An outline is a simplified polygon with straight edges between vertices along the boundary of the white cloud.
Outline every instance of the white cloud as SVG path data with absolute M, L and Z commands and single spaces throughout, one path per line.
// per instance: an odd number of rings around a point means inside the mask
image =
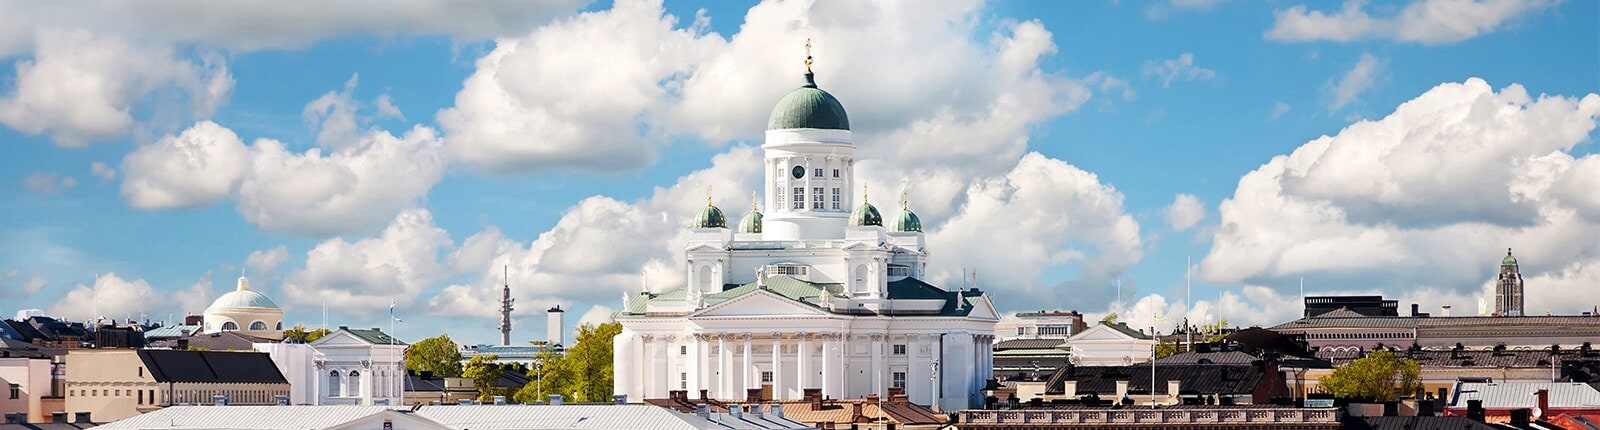
M 55 195 L 70 189 L 76 185 L 76 179 L 69 176 L 63 176 L 56 172 L 47 172 L 37 171 L 24 178 L 23 182 L 26 189 L 32 192 L 42 195 Z
M 96 278 L 93 287 L 79 284 L 48 308 L 48 314 L 72 320 L 81 321 L 101 317 L 115 319 L 136 318 L 142 313 L 161 310 L 166 298 L 155 292 L 144 279 L 125 280 L 114 273 L 101 274 Z
M 1332 98 L 1329 105 L 1330 109 L 1335 111 L 1355 101 L 1359 96 L 1372 88 L 1375 82 L 1375 76 L 1381 67 L 1381 62 L 1374 56 L 1364 53 L 1355 65 L 1349 70 L 1345 72 L 1337 83 L 1330 83 L 1329 92 Z
M 1153 2 L 1144 8 L 1146 19 L 1155 20 L 1160 20 L 1165 19 L 1177 12 L 1184 11 L 1207 11 L 1213 9 L 1224 0 L 1171 0 L 1166 2 Z
M 266 250 L 259 250 L 251 252 L 247 257 L 245 265 L 253 269 L 259 274 L 271 273 L 288 261 L 289 255 L 287 247 L 282 244 L 276 247 Z
M 401 120 L 405 119 L 404 115 L 399 108 L 393 102 L 392 98 L 387 94 L 383 94 L 373 101 L 378 116 L 381 118 L 393 118 Z
M 1276 102 L 1272 111 L 1269 115 L 1270 119 L 1278 119 L 1291 110 L 1291 106 L 1289 104 L 1282 102 Z
M 1026 126 L 1078 107 L 1090 97 L 1085 82 L 1039 70 L 1040 57 L 1056 52 L 1049 32 L 1038 22 L 1005 23 L 997 34 L 973 34 L 972 22 L 981 13 L 977 2 L 954 2 L 938 6 L 866 3 L 820 7 L 801 2 L 768 2 L 750 8 L 740 32 L 726 39 L 696 24 L 684 29 L 654 1 L 622 1 L 613 8 L 557 22 L 517 39 L 502 39 L 494 51 L 478 61 L 478 69 L 457 95 L 456 105 L 438 114 L 454 156 L 488 171 L 528 173 L 557 169 L 612 170 L 637 168 L 654 159 L 656 147 L 668 136 L 692 135 L 715 142 L 760 138 L 773 102 L 799 84 L 805 39 L 812 38 L 818 83 L 845 102 L 857 140 L 881 143 L 863 147 L 861 158 L 892 157 L 899 162 L 981 167 L 991 174 L 1006 170 L 1026 150 Z M 922 149 L 942 142 L 960 142 L 947 152 Z M 954 63 L 948 58 L 972 58 Z
M 1167 224 L 1175 231 L 1183 231 L 1189 229 L 1205 218 L 1207 210 L 1203 203 L 1193 195 L 1180 193 L 1176 195 L 1173 202 L 1164 211 Z
M 579 326 L 586 324 L 596 325 L 596 326 L 613 321 L 612 315 L 617 311 L 610 307 L 602 305 L 594 305 L 579 318 L 573 325 L 574 329 Z
M 1203 68 L 1195 65 L 1192 53 L 1183 53 L 1177 58 L 1159 61 L 1147 61 L 1143 66 L 1143 73 L 1147 78 L 1153 77 L 1162 82 L 1162 86 L 1167 89 L 1173 81 L 1201 81 L 1213 79 L 1216 75 L 1214 70 Z
M 58 146 L 81 147 L 93 142 L 120 137 L 132 129 L 134 123 L 133 104 L 159 91 L 171 89 L 189 103 L 194 117 L 205 118 L 224 102 L 234 82 L 218 56 L 204 56 L 199 60 L 182 58 L 170 47 L 140 45 L 121 38 L 103 36 L 80 30 L 45 29 L 39 31 L 32 58 L 17 61 L 14 87 L 0 99 L 0 124 L 27 135 L 48 134 Z
M 14 268 L 0 274 L 0 297 L 10 296 L 15 297 L 26 297 L 31 296 L 49 284 L 50 278 L 36 273 L 30 273 L 24 278 L 20 269 Z M 22 280 L 19 284 L 18 280 Z
M 432 283 L 443 280 L 447 273 L 439 260 L 442 253 L 454 246 L 446 232 L 434 225 L 432 215 L 424 209 L 409 209 L 400 212 L 386 228 L 376 236 L 351 242 L 338 238 L 323 241 L 307 252 L 305 266 L 289 274 L 283 283 L 282 296 L 290 303 L 302 305 L 325 305 L 329 308 L 357 315 L 371 314 L 387 309 L 390 300 L 397 300 L 401 306 L 411 306 L 420 293 Z
M 1500 29 L 1509 21 L 1524 15 L 1539 12 L 1557 3 L 1543 0 L 1421 0 L 1408 4 L 1394 16 L 1374 17 L 1365 10 L 1366 0 L 1346 0 L 1340 11 L 1329 13 L 1311 10 L 1302 4 L 1274 12 L 1275 20 L 1273 27 L 1264 33 L 1266 39 L 1287 42 L 1298 42 L 1323 40 L 1341 42 L 1379 38 L 1429 45 L 1452 44 Z
M 126 176 L 121 187 L 121 192 L 134 207 L 146 209 L 161 209 L 210 205 L 228 197 L 235 192 L 248 171 L 251 160 L 250 151 L 233 131 L 209 121 L 201 121 L 176 136 L 168 135 L 154 143 L 139 148 L 124 158 L 122 168 Z
M 1069 295 L 1086 302 L 1109 298 L 1109 284 L 1143 256 L 1138 223 L 1122 209 L 1123 196 L 1110 186 L 1100 183 L 1095 175 L 1063 162 L 1033 152 L 1022 158 L 1011 171 L 1002 176 L 976 179 L 965 189 L 966 203 L 946 222 L 927 226 L 930 255 L 929 269 L 932 280 L 958 288 L 962 267 L 980 269 L 980 287 L 996 292 L 999 307 L 1031 307 L 1027 303 L 1066 301 Z M 1076 278 L 1053 284 L 1044 278 L 1045 270 L 1056 267 L 1074 267 L 1082 273 Z
M 91 162 L 90 171 L 92 175 L 104 181 L 108 181 L 115 178 L 117 173 L 116 169 L 111 167 L 104 163 L 99 161 Z
M 1600 95 L 1530 97 L 1522 86 L 1512 85 L 1497 92 L 1479 78 L 1460 83 L 1444 83 L 1402 105 L 1384 119 L 1354 123 L 1334 136 L 1315 139 L 1243 176 L 1235 193 L 1219 206 L 1220 224 L 1211 252 L 1202 262 L 1202 277 L 1214 282 L 1267 285 L 1303 275 L 1333 282 L 1460 293 L 1477 291 L 1493 274 L 1506 247 L 1515 247 L 1529 285 L 1529 302 L 1547 304 L 1558 312 L 1574 312 L 1600 302 L 1600 294 L 1584 288 L 1561 289 L 1562 303 L 1550 302 L 1553 291 L 1539 282 L 1567 286 L 1593 275 L 1586 268 L 1600 264 L 1600 223 L 1588 212 L 1591 190 L 1586 179 L 1600 174 L 1600 155 L 1574 155 L 1573 147 L 1590 139 L 1600 112 Z
M 442 179 L 446 163 L 442 141 L 433 129 L 418 125 L 398 136 L 377 128 L 365 126 L 367 119 L 359 116 L 357 110 L 366 106 L 351 99 L 356 80 L 353 76 L 342 92 L 330 92 L 307 104 L 303 114 L 318 132 L 317 147 L 293 153 L 283 141 L 259 139 L 247 147 L 232 130 L 209 121 L 201 121 L 177 136 L 167 136 L 128 155 L 122 164 L 126 177 L 121 190 L 134 207 L 157 209 L 210 205 L 229 197 L 237 197 L 239 211 L 247 221 L 269 231 L 322 237 L 366 230 L 383 224 L 402 210 L 417 205 L 431 187 Z
M 180 315 L 201 314 L 209 307 L 216 297 L 213 287 L 212 274 L 208 272 L 189 287 L 174 293 L 174 301 L 178 308 Z

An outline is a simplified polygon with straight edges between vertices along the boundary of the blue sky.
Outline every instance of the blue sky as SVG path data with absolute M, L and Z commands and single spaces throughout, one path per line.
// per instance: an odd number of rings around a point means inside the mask
M 290 321 L 331 325 L 382 326 L 389 299 L 399 302 L 402 339 L 447 333 L 471 343 L 495 339 L 494 287 L 507 265 L 519 300 L 517 338 L 542 338 L 543 308 L 559 304 L 591 322 L 618 306 L 623 292 L 681 285 L 681 226 L 712 184 L 722 208 L 740 213 L 759 182 L 759 133 L 772 102 L 797 84 L 805 38 L 813 38 L 819 83 L 846 104 L 864 159 L 858 171 L 882 208 L 901 190 L 927 222 L 938 284 L 959 284 L 962 269 L 974 269 L 1003 310 L 1071 309 L 1144 318 L 1153 313 L 1266 324 L 1294 315 L 1302 278 L 1308 293 L 1377 292 L 1433 308 L 1473 308 L 1505 247 L 1516 248 L 1529 284 L 1529 312 L 1575 313 L 1599 305 L 1600 160 L 1592 154 L 1600 75 L 1600 7 L 1591 2 L 1010 2 L 927 5 L 791 1 L 762 3 L 676 2 L 457 4 L 426 2 L 377 14 L 351 3 L 316 11 L 278 10 L 271 4 L 209 5 L 199 12 L 174 3 L 130 11 L 71 5 L 1 5 L 0 71 L 0 312 L 35 307 L 73 318 L 196 314 L 242 272 L 287 309 Z M 1184 308 L 1185 261 L 1191 259 L 1196 303 Z

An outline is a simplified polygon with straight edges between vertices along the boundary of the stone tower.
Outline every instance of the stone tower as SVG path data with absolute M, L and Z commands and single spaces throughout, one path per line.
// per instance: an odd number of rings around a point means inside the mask
M 1524 316 L 1524 285 L 1517 260 L 1508 248 L 1507 255 L 1503 258 L 1496 284 L 1496 301 L 1494 315 L 1501 316 Z

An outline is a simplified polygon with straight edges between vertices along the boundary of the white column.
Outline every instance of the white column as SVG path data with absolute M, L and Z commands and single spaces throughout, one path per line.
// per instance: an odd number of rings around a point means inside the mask
M 802 332 L 797 335 L 797 374 L 796 389 L 797 393 L 803 393 L 805 388 L 810 388 L 810 371 L 808 363 L 810 359 L 809 348 L 809 333 Z
M 821 379 L 820 386 L 822 394 L 825 398 L 832 396 L 831 380 L 833 380 L 833 373 L 838 371 L 831 363 L 836 352 L 832 350 L 832 337 L 836 334 L 828 333 L 824 333 L 820 335 L 821 345 Z
M 718 343 L 718 351 L 719 365 L 717 388 L 717 397 L 720 399 L 734 399 L 734 397 L 728 395 L 730 390 L 730 384 L 732 377 L 731 367 L 732 357 L 728 350 L 727 337 L 732 335 L 721 333 L 717 335 Z
M 690 398 L 698 398 L 700 390 L 710 390 L 710 378 L 709 347 L 707 340 L 706 335 L 697 333 L 694 337 L 694 350 L 696 365 L 696 375 L 693 379 L 697 385 L 691 393 Z
M 774 400 L 783 399 L 781 379 L 782 374 L 781 359 L 781 343 L 782 333 L 778 332 L 772 332 L 772 351 L 771 356 L 773 380 L 772 381 L 772 395 Z
M 313 388 L 310 396 L 311 398 L 307 400 L 308 404 L 315 405 L 322 405 L 324 396 L 323 386 L 325 378 L 327 378 L 327 371 L 322 363 L 316 362 L 314 365 Z M 177 402 L 168 399 L 170 404 L 176 404 Z
M 874 333 L 871 337 L 871 365 L 873 386 L 869 392 L 878 394 L 880 397 L 886 395 L 884 379 L 885 375 L 884 370 L 885 361 L 883 355 L 884 335 Z
M 672 344 L 682 336 L 675 335 L 666 335 L 660 346 L 663 357 L 663 362 L 666 363 L 666 370 L 662 376 L 662 391 L 656 395 L 660 397 L 666 397 L 669 392 L 675 390 L 679 390 L 678 378 L 680 373 L 679 368 L 684 366 L 683 357 L 677 354 L 677 349 Z
M 740 391 L 736 396 L 737 399 L 742 400 L 746 399 L 748 391 L 752 386 L 752 376 L 755 372 L 751 362 L 751 333 L 742 333 L 743 347 L 742 355 L 743 363 L 741 375 L 742 375 L 740 387 Z

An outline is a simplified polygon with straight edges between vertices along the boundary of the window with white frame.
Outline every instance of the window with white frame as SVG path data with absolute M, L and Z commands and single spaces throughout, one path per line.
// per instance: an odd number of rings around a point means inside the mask
M 820 209 L 824 209 L 824 187 L 816 187 L 812 189 L 814 195 L 812 208 L 820 210 Z
M 793 205 L 794 209 L 804 209 L 804 205 L 805 191 L 804 187 L 793 187 Z
M 906 344 L 896 344 L 892 346 L 892 355 L 906 355 Z
M 761 371 L 760 374 L 760 379 L 761 383 L 768 384 L 773 382 L 774 375 L 772 371 Z
M 680 373 L 680 390 L 687 390 L 687 373 Z
M 835 178 L 840 178 L 841 173 L 841 169 L 833 169 L 832 173 L 832 177 Z
M 824 176 L 824 169 L 820 168 L 815 168 L 814 171 L 814 177 L 820 178 Z
M 892 372 L 892 387 L 899 388 L 905 388 L 906 376 L 906 372 Z
M 837 210 L 841 210 L 841 189 L 837 187 L 832 188 L 832 209 Z

